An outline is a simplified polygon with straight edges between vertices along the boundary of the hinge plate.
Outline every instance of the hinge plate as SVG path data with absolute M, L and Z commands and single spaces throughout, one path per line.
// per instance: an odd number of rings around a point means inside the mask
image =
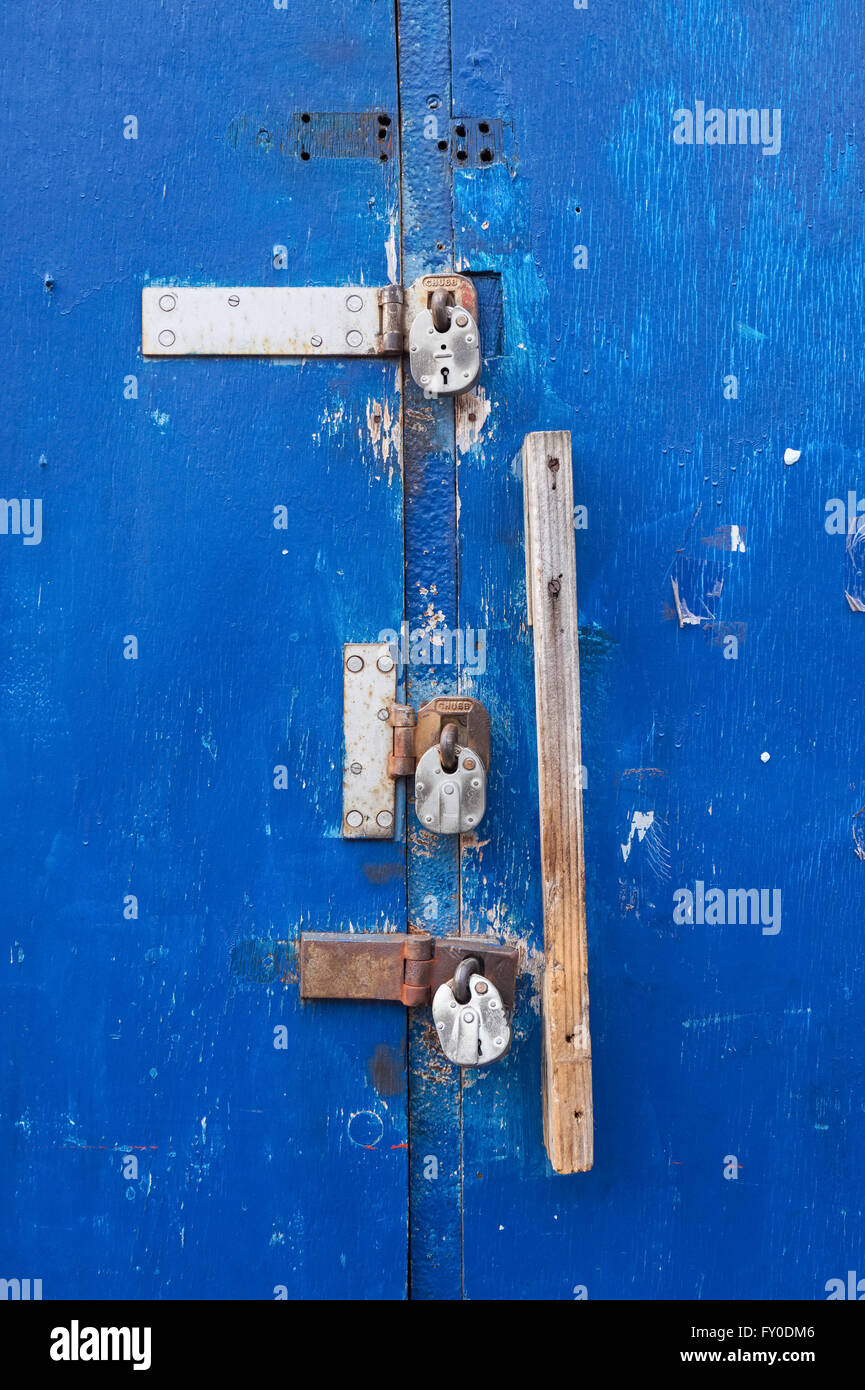
M 348 839 L 394 839 L 396 794 L 395 783 L 388 773 L 388 762 L 393 750 L 393 731 L 388 721 L 390 708 L 396 697 L 397 667 L 387 643 L 350 643 L 343 647 L 344 740 L 342 837 Z
M 513 1009 L 519 962 L 519 950 L 479 936 L 436 938 L 423 933 L 305 932 L 300 935 L 300 996 L 306 999 L 336 998 L 398 1001 L 410 1006 L 430 1004 L 438 987 L 452 978 L 459 960 L 474 955 L 479 961 L 482 973 L 498 990 L 507 1009 Z

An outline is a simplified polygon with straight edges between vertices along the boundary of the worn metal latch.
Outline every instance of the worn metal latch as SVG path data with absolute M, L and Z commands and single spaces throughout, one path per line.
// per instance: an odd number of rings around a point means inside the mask
M 481 365 L 477 291 L 470 278 L 445 272 L 423 276 L 408 287 L 396 286 L 227 287 L 149 286 L 142 290 L 142 352 L 146 357 L 207 356 L 386 356 L 408 351 L 412 375 L 429 397 L 458 395 L 471 390 L 479 376 Z
M 344 647 L 344 706 L 343 837 L 350 839 L 393 839 L 395 823 L 395 783 L 399 777 L 414 777 L 415 811 L 422 826 L 429 831 L 446 835 L 475 831 L 486 810 L 486 782 L 490 761 L 490 721 L 487 709 L 474 697 L 438 696 L 416 710 L 396 701 L 397 667 L 387 643 L 358 643 Z
M 410 1007 L 430 1005 L 443 984 L 461 989 L 461 970 L 469 984 L 483 978 L 505 1009 L 513 1009 L 519 958 L 519 950 L 482 937 L 434 937 L 426 933 L 306 932 L 300 934 L 300 997 L 307 999 L 337 998 L 398 1001 Z

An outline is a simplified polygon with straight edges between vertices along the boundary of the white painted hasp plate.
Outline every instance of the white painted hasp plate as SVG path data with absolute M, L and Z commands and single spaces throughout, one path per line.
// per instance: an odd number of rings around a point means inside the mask
M 380 316 L 376 287 L 170 287 L 146 287 L 142 292 L 142 353 L 152 357 L 203 355 L 222 356 L 357 356 L 376 355 Z
M 394 780 L 388 776 L 388 758 L 393 749 L 393 727 L 387 722 L 390 704 L 396 699 L 397 666 L 387 643 L 353 643 L 344 646 L 344 743 L 342 836 L 347 839 L 375 839 L 390 840 L 394 838 L 396 792 Z

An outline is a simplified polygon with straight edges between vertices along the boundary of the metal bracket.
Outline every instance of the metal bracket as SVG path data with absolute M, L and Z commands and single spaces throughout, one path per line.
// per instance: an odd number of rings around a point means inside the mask
M 395 823 L 395 784 L 388 767 L 394 747 L 393 730 L 388 720 L 396 699 L 397 667 L 387 643 L 352 643 L 343 647 L 344 695 L 344 739 L 342 836 L 347 839 L 393 839 Z
M 436 938 L 424 933 L 345 933 L 309 932 L 300 935 L 300 996 L 306 999 L 336 998 L 398 1001 L 410 1007 L 430 1004 L 438 986 L 451 980 L 461 959 L 477 958 L 483 975 L 496 987 L 507 1009 L 513 1009 L 519 962 L 519 950 L 479 936 Z
M 465 309 L 477 324 L 478 292 L 466 276 L 444 273 L 423 276 L 406 289 L 398 285 L 325 287 L 228 287 L 148 286 L 142 290 L 142 352 L 146 357 L 209 356 L 277 356 L 281 357 L 386 356 L 408 350 L 412 323 L 419 314 L 431 308 L 435 291 L 446 293 L 456 309 Z

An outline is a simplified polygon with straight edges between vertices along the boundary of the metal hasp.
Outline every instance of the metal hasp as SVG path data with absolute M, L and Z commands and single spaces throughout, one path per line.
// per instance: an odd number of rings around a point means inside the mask
M 273 356 L 282 357 L 387 356 L 408 351 L 412 374 L 430 397 L 461 394 L 473 389 L 481 369 L 477 291 L 469 278 L 445 273 L 425 275 L 406 288 L 400 286 L 222 287 L 150 286 L 142 290 L 142 354 L 147 357 L 210 356 Z
M 482 937 L 436 938 L 424 933 L 344 933 L 308 932 L 299 935 L 300 997 L 306 999 L 393 1000 L 411 1007 L 429 1005 L 441 986 L 453 980 L 461 961 L 472 958 L 506 1009 L 513 1009 L 519 961 L 519 950 Z
M 414 776 L 415 810 L 422 827 L 433 833 L 458 834 L 474 831 L 482 819 L 486 809 L 486 781 L 490 758 L 490 722 L 487 708 L 471 697 L 439 696 L 415 710 L 396 701 L 396 664 L 387 643 L 354 643 L 343 649 L 344 685 L 343 837 L 349 839 L 392 839 L 395 832 L 395 779 Z

